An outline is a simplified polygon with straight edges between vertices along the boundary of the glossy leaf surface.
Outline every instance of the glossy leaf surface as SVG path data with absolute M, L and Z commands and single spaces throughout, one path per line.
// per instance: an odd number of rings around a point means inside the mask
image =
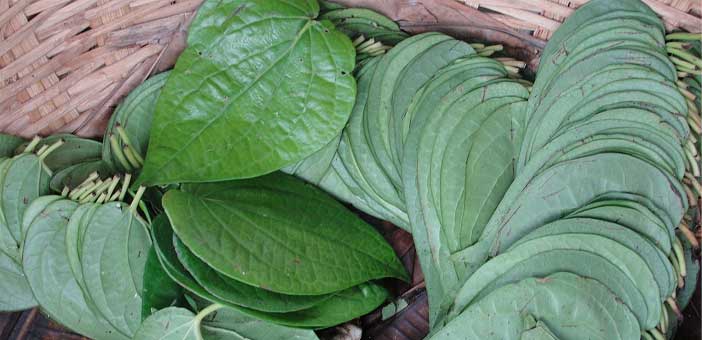
M 274 2 L 263 0 L 204 1 L 189 29 L 188 48 L 181 54 L 158 100 L 145 165 L 139 181 L 146 184 L 214 181 L 259 176 L 292 164 L 320 149 L 339 133 L 348 119 L 355 97 L 355 82 L 351 74 L 354 67 L 355 52 L 349 38 L 334 29 L 329 21 L 314 21 L 320 10 L 316 1 L 293 0 Z

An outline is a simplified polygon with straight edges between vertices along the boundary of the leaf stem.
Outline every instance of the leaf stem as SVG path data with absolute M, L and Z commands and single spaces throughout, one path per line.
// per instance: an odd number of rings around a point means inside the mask
M 33 151 L 41 140 L 41 137 L 37 136 L 35 136 L 25 148 L 23 152 L 26 153 L 33 152 Z
M 668 258 L 672 265 L 674 273 L 674 275 L 676 278 L 676 283 L 678 288 L 682 288 L 683 286 L 684 280 L 680 274 L 680 271 L 679 266 L 674 254 L 670 254 Z M 672 293 L 675 294 L 675 291 Z
M 136 213 L 136 210 L 139 205 L 139 203 L 147 187 L 141 186 L 140 185 L 135 194 L 131 203 L 129 209 L 132 213 Z
M 688 241 L 691 245 L 691 246 L 695 248 L 699 248 L 700 245 L 699 242 L 692 231 L 687 225 L 686 223 L 682 222 L 681 222 L 678 228 Z
M 91 186 L 93 182 L 90 182 L 90 184 L 85 186 L 80 186 L 74 189 L 69 195 L 69 199 L 74 200 L 78 200 L 87 189 Z
M 686 100 L 688 103 L 688 109 L 689 107 L 688 115 L 692 115 L 695 120 L 699 123 L 699 110 L 695 104 L 694 101 L 691 100 L 686 98 Z
M 200 325 L 203 319 L 208 315 L 224 307 L 223 305 L 217 304 L 213 304 L 201 310 L 195 317 L 194 320 L 196 336 L 197 339 L 203 339 L 200 328 Z
M 107 179 L 98 186 L 94 191 L 94 192 L 96 195 L 100 195 L 112 185 L 113 180 L 114 179 L 111 178 Z
M 683 87 L 679 86 L 678 87 L 679 91 L 685 96 L 685 98 L 690 100 L 693 101 L 696 99 L 696 95 L 695 95 L 687 89 Z
M 672 33 L 665 36 L 666 41 L 675 40 L 689 41 L 696 40 L 701 40 L 702 38 L 702 34 L 698 33 L 677 32 L 679 33 Z
M 361 44 L 361 43 L 365 41 L 365 37 L 362 35 L 361 35 L 354 39 L 352 43 L 355 49 L 356 48 Z
M 695 120 L 689 113 L 687 119 L 691 129 L 697 133 L 698 135 L 702 132 L 702 128 Z
M 670 307 L 674 314 L 675 313 L 679 320 L 682 321 L 684 317 L 682 313 L 681 312 L 676 300 L 672 297 L 670 297 L 666 299 L 666 302 Z
M 99 178 L 99 174 L 95 171 L 94 171 L 82 182 L 78 185 L 75 189 L 84 187 L 89 185 L 92 184 L 93 181 Z
M 685 148 L 685 154 L 689 162 L 691 172 L 694 177 L 699 177 L 700 175 L 700 169 L 697 161 L 695 158 L 687 148 Z
M 662 330 L 660 330 L 664 333 L 666 333 L 668 328 L 670 324 L 669 316 L 668 314 L 668 310 L 664 302 L 663 305 L 663 313 L 665 323 Z
M 682 68 L 682 70 L 687 70 L 685 71 L 689 73 L 691 72 L 695 72 L 696 66 L 693 64 L 689 62 L 683 60 L 674 56 L 670 56 L 670 60 L 676 65 Z
M 49 147 L 49 146 L 45 144 L 46 145 L 42 145 L 39 149 L 36 154 L 38 155 L 36 156 L 41 156 Z
M 680 271 L 680 275 L 685 278 L 687 274 L 686 265 L 683 249 L 682 245 L 680 241 L 677 237 L 674 238 L 673 249 L 674 253 L 677 260 Z
M 689 139 L 688 140 L 685 145 L 686 148 L 690 151 L 693 156 L 697 156 L 698 154 L 698 152 L 693 142 Z
M 38 153 L 38 155 L 41 161 L 43 161 L 47 157 L 54 151 L 64 144 L 65 144 L 65 139 L 61 139 L 51 145 L 43 152 Z
M 505 61 L 501 61 L 502 64 L 508 66 L 515 67 L 521 69 L 525 68 L 526 67 L 526 63 L 522 61 L 516 60 L 507 60 Z
M 673 55 L 681 59 L 693 64 L 697 66 L 697 68 L 702 68 L 702 60 L 699 58 L 686 51 L 675 48 L 667 47 L 666 50 L 668 53 Z
M 681 49 L 686 49 L 690 47 L 689 43 L 682 42 L 680 41 L 671 41 L 666 43 L 666 47 Z
M 101 180 L 97 180 L 99 181 L 94 182 L 94 184 L 86 188 L 84 192 L 79 196 L 78 200 L 81 201 L 85 198 L 90 195 L 94 195 L 94 191 L 103 183 Z
M 113 153 L 122 167 L 127 171 L 131 171 L 133 170 L 131 166 L 125 157 L 115 135 L 111 133 L 109 139 L 111 148 Z
M 690 181 L 691 184 L 698 194 L 698 196 L 702 196 L 702 184 L 700 184 L 696 177 L 689 173 L 685 173 L 685 178 Z
M 510 74 L 517 75 L 519 74 L 519 68 L 512 66 L 504 65 L 505 70 Z
M 480 49 L 480 52 L 491 51 L 495 52 L 500 51 L 501 51 L 504 49 L 503 45 L 499 44 L 494 45 L 486 46 Z
M 133 150 L 129 144 L 125 144 L 123 147 L 123 152 L 126 157 L 127 160 L 134 169 L 138 169 L 141 168 L 141 164 L 138 161 Z
M 679 65 L 676 65 L 676 68 L 678 71 L 686 73 L 690 75 L 702 75 L 702 70 L 697 70 L 693 68 L 691 69 L 692 68 L 683 67 Z
M 122 143 L 125 144 L 132 144 L 130 139 L 126 131 L 121 125 L 122 124 L 117 123 L 116 126 L 115 126 L 119 136 L 122 139 Z
M 121 191 L 116 191 L 110 198 L 105 201 L 110 202 L 115 201 L 119 198 L 120 192 Z
M 689 203 L 690 208 L 691 207 L 695 207 L 696 205 L 696 200 L 693 192 L 689 185 L 685 184 L 683 187 Z
M 654 328 L 650 330 L 649 331 L 656 340 L 666 340 L 665 336 L 661 333 L 660 332 L 658 329 Z
M 116 175 L 114 177 L 113 175 L 112 181 L 106 193 L 106 201 L 110 199 L 108 198 L 111 198 L 116 187 L 119 183 L 119 181 L 120 177 Z
M 131 179 L 131 174 L 125 174 L 125 175 L 121 189 L 119 193 L 118 199 L 119 201 L 123 201 L 126 194 L 128 190 Z
M 666 324 L 667 311 L 666 310 L 665 303 L 663 303 L 663 308 L 661 314 L 660 320 L 658 326 L 657 326 L 660 331 L 664 333 L 666 332 L 667 325 Z
M 375 40 L 372 38 L 365 41 L 358 46 L 356 48 L 357 51 L 359 51 L 375 43 Z
M 95 195 L 91 193 L 87 196 L 79 201 L 80 204 L 83 204 L 91 202 L 94 198 L 95 200 Z

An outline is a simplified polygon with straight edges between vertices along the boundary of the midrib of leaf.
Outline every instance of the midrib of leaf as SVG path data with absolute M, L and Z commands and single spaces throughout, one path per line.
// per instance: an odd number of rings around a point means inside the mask
M 170 158 L 159 167 L 156 171 L 161 171 L 177 157 L 180 152 L 190 146 L 207 129 L 225 115 L 227 111 L 241 96 L 247 92 L 265 76 L 270 71 L 282 61 L 288 57 L 291 52 L 297 45 L 303 34 L 307 32 L 314 23 L 314 20 L 310 19 L 298 33 L 289 47 L 265 69 L 257 75 L 258 76 L 244 88 L 226 105 L 208 122 L 186 142 L 182 146 L 177 152 L 173 152 Z

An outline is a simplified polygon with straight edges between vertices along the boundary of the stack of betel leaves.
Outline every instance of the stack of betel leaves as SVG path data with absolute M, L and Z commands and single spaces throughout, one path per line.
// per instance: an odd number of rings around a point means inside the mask
M 188 45 L 172 70 L 149 78 L 128 96 L 111 117 L 102 143 L 64 134 L 28 141 L 0 134 L 0 310 L 19 310 L 38 306 L 45 314 L 78 333 L 96 339 L 318 339 L 314 330 L 338 325 L 368 313 L 392 299 L 382 279 L 407 279 L 402 265 L 381 235 L 341 202 L 412 232 L 429 295 L 431 339 L 670 339 L 696 286 L 699 269 L 699 229 L 695 213 L 702 190 L 699 183 L 701 36 L 678 32 L 667 36 L 659 18 L 639 0 L 593 0 L 582 6 L 556 31 L 543 53 L 534 84 L 520 78 L 521 61 L 495 56 L 501 45 L 470 44 L 436 32 L 408 36 L 391 20 L 372 11 L 307 0 L 205 0 L 188 30 Z

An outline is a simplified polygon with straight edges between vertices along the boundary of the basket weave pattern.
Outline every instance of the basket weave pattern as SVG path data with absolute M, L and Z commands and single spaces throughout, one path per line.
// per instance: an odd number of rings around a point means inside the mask
M 62 132 L 71 132 L 88 137 L 100 136 L 113 109 L 120 99 L 150 75 L 171 66 L 185 45 L 185 32 L 194 12 L 203 0 L 0 0 L 0 131 L 26 137 Z M 397 20 L 404 21 L 403 28 L 414 29 L 436 18 L 432 12 L 448 13 L 443 20 L 468 31 L 468 38 L 480 37 L 524 50 L 524 40 L 537 51 L 565 18 L 587 0 L 426 0 L 421 2 L 406 0 L 333 0 L 347 5 L 374 8 Z M 670 29 L 678 28 L 698 32 L 702 30 L 702 0 L 643 0 L 662 16 Z M 516 39 L 504 40 L 506 29 L 520 34 Z M 465 11 L 455 18 L 448 18 L 458 6 Z M 486 23 L 485 17 L 495 24 Z M 425 29 L 436 28 L 430 24 Z
M 561 23 L 578 7 L 589 0 L 456 0 L 472 7 L 485 11 L 493 18 L 515 29 L 531 31 L 535 37 L 544 40 L 548 40 Z M 668 30 L 680 29 L 691 32 L 702 32 L 702 0 L 642 0 L 662 17 Z
M 193 13 L 203 0 L 0 0 L 0 131 L 25 136 L 60 132 L 75 132 L 84 136 L 100 136 L 112 109 L 121 98 L 154 71 L 171 66 L 184 44 L 184 32 Z

